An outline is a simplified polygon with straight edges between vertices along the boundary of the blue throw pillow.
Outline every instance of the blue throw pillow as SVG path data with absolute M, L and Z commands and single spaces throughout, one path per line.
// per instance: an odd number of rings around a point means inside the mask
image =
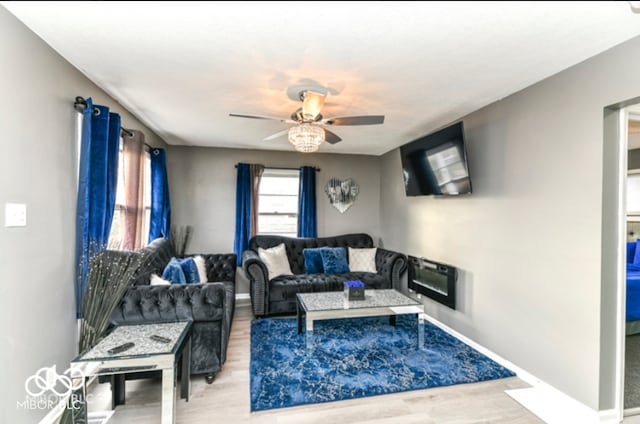
M 192 284 L 199 283 L 200 279 L 197 265 L 194 258 L 191 257 L 179 260 L 180 265 L 184 273 L 187 284 Z
M 321 255 L 321 251 L 327 249 L 325 246 L 321 248 L 309 248 L 303 249 L 305 273 L 308 274 L 324 273 L 323 260 Z
M 186 278 L 182 268 L 179 261 L 175 258 L 171 258 L 171 259 L 163 271 L 162 278 L 169 281 L 173 284 L 186 284 Z
M 626 259 L 627 257 L 627 263 L 633 264 L 635 256 L 636 246 L 636 241 L 632 242 L 627 242 L 627 254 Z
M 635 252 L 633 262 L 631 263 L 638 265 L 640 265 L 640 240 L 639 238 L 636 242 Z
M 341 247 L 339 248 L 326 248 L 321 251 L 324 273 L 328 274 L 332 274 L 345 273 L 349 272 L 349 268 L 348 263 L 346 257 L 346 250 Z

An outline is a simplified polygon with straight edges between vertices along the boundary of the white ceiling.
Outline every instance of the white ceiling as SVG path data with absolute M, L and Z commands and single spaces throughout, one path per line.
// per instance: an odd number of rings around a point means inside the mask
M 381 154 L 640 34 L 640 14 L 634 14 L 627 2 L 601 2 L 235 2 L 35 2 L 1 2 L 7 8 L 53 48 L 171 144 L 283 150 L 293 150 L 284 137 L 268 142 L 261 139 L 288 127 L 285 123 L 228 117 L 229 112 L 287 117 L 302 104 L 287 97 L 287 90 L 306 79 L 334 90 L 338 94 L 328 97 L 323 116 L 382 114 L 386 116 L 384 125 L 330 128 L 344 140 L 338 144 L 321 146 L 320 152 Z M 69 93 L 70 100 L 78 95 L 88 97 L 93 93 Z

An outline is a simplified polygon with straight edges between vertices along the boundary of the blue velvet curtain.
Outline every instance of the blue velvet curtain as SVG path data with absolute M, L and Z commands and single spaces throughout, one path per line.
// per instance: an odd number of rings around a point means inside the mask
M 168 180 L 166 161 L 166 153 L 164 149 L 157 148 L 153 148 L 150 155 L 151 175 L 151 203 L 149 233 L 149 243 L 155 239 L 160 237 L 168 239 L 170 236 L 170 204 Z
M 108 107 L 93 105 L 91 97 L 86 100 L 87 106 L 83 112 L 78 187 L 76 223 L 76 281 L 75 288 L 77 317 L 81 317 L 81 309 L 86 287 L 86 279 L 89 260 L 91 256 L 106 248 L 108 241 L 114 211 L 117 181 L 118 155 L 121 123 L 119 114 L 110 113 Z
M 304 166 L 300 168 L 299 189 L 298 225 L 298 237 L 308 237 L 313 238 L 317 237 L 317 218 L 316 195 L 316 168 Z
M 245 163 L 238 163 L 237 168 L 236 199 L 236 223 L 235 230 L 234 251 L 237 256 L 237 264 L 241 266 L 242 260 L 242 253 L 249 248 L 251 213 L 251 190 L 252 182 L 251 178 L 250 165 Z

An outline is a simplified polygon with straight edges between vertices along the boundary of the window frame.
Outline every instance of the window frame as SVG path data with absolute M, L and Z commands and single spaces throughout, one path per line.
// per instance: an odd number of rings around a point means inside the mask
M 298 218 L 299 212 L 298 208 L 299 200 L 299 187 L 300 175 L 299 170 L 295 169 L 271 168 L 265 168 L 261 178 L 261 182 L 258 195 L 259 199 L 269 196 L 278 197 L 286 197 L 295 198 L 296 207 L 295 212 L 280 212 L 276 211 L 262 212 L 264 202 L 260 201 L 258 207 L 257 215 L 258 227 L 257 235 L 275 235 L 289 237 L 297 237 L 298 231 Z M 263 193 L 264 186 L 263 183 L 265 178 L 279 178 L 296 180 L 296 190 L 295 194 L 291 193 L 287 194 L 279 193 Z M 294 232 L 273 231 L 273 228 L 268 228 L 269 232 L 264 230 L 264 221 L 260 218 L 267 216 L 273 217 L 284 216 L 293 218 L 295 223 Z

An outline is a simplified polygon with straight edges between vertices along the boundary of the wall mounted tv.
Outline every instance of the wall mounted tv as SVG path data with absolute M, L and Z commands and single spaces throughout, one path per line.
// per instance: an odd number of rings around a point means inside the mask
M 405 189 L 407 196 L 433 195 L 457 195 L 468 194 L 472 192 L 471 182 L 468 167 L 465 145 L 463 122 L 459 122 L 403 145 L 400 149 Z

